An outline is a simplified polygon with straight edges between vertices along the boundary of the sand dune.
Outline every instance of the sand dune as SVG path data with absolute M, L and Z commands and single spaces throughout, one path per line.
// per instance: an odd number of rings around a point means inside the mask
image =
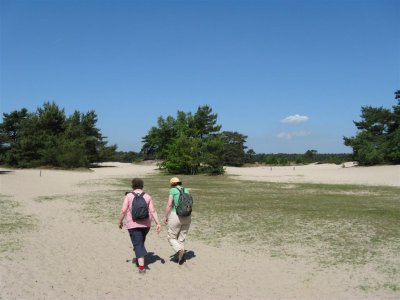
M 0 284 L 0 299 L 392 299 L 399 295 L 382 291 L 365 292 L 354 287 L 358 277 L 341 268 L 317 270 L 305 262 L 267 257 L 252 251 L 240 252 L 227 245 L 219 249 L 188 238 L 188 261 L 181 266 L 170 261 L 171 250 L 166 240 L 166 228 L 158 235 L 152 229 L 146 244 L 151 254 L 147 259 L 149 270 L 144 276 L 137 273 L 131 261 L 132 256 L 130 242 L 125 230 L 119 230 L 116 224 L 104 222 L 95 223 L 83 218 L 79 210 L 80 203 L 60 200 L 40 202 L 33 200 L 38 197 L 68 194 L 79 196 L 93 190 L 107 190 L 106 179 L 141 176 L 157 172 L 155 165 L 105 164 L 111 167 L 96 168 L 89 172 L 46 170 L 14 170 L 0 169 L 1 194 L 9 196 L 20 204 L 18 212 L 25 215 L 31 215 L 38 220 L 36 231 L 18 233 L 18 237 L 23 241 L 21 250 L 1 253 Z M 227 173 L 238 179 L 298 182 L 348 183 L 378 185 L 400 186 L 400 166 L 391 166 L 367 168 L 325 165 L 273 168 L 268 167 L 246 168 L 227 168 Z M 87 185 L 79 184 L 89 180 L 99 184 Z

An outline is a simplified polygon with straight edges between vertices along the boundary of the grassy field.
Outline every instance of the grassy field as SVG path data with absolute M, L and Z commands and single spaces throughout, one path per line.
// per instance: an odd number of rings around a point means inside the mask
M 266 251 L 272 256 L 289 256 L 293 257 L 314 256 L 322 264 L 334 264 L 344 262 L 355 264 L 363 264 L 383 254 L 391 256 L 400 253 L 400 188 L 341 185 L 297 184 L 271 183 L 234 180 L 226 176 L 188 176 L 181 178 L 193 195 L 195 203 L 193 215 L 194 221 L 191 236 L 218 247 L 226 242 L 233 243 L 245 252 L 248 245 L 259 251 Z M 115 187 L 98 195 L 92 195 L 86 204 L 87 208 L 96 219 L 107 219 L 114 222 L 120 208 L 124 193 L 130 186 L 130 179 L 110 182 Z M 158 213 L 162 217 L 169 190 L 168 180 L 170 176 L 156 175 L 145 178 L 145 188 L 153 197 Z

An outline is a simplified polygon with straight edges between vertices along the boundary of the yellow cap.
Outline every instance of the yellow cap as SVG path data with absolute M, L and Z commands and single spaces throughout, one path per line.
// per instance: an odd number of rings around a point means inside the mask
M 178 177 L 174 177 L 170 179 L 170 184 L 172 184 L 181 182 Z

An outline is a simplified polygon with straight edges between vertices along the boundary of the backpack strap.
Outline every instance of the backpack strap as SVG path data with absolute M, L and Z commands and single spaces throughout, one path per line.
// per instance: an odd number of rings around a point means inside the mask
M 127 195 L 128 194 L 133 194 L 134 198 L 133 196 L 132 203 L 132 207 L 133 205 L 133 200 L 134 200 L 136 196 L 144 196 L 145 194 L 144 190 L 142 193 L 136 193 L 132 191 L 124 193 Z
M 140 193 L 136 193 L 132 192 L 132 193 L 134 196 L 133 200 L 132 199 L 132 204 L 133 202 L 133 201 L 134 200 L 136 196 L 139 197 L 143 197 L 145 194 L 145 192 Z
M 176 186 L 175 188 L 179 191 L 179 195 L 180 194 L 183 192 L 184 188 L 183 186 L 182 189 L 181 189 Z M 175 202 L 173 198 L 172 204 L 173 205 L 171 206 L 176 208 Z
M 132 191 L 130 192 L 126 192 L 129 194 L 130 193 L 134 195 L 135 196 L 141 196 L 145 195 L 145 192 L 140 193 L 136 193 Z

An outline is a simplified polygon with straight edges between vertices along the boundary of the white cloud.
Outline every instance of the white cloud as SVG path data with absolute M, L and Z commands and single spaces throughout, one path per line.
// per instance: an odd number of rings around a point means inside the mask
M 282 123 L 300 123 L 308 121 L 309 117 L 305 116 L 301 116 L 301 115 L 296 114 L 287 117 L 281 120 Z
M 277 134 L 277 138 L 282 139 L 290 139 L 292 138 L 292 134 L 284 132 L 279 132 L 281 133 Z
M 291 139 L 295 137 L 301 137 L 310 135 L 312 133 L 309 131 L 298 131 L 296 132 L 281 132 L 277 134 L 277 138 L 282 139 L 287 139 L 287 140 Z

